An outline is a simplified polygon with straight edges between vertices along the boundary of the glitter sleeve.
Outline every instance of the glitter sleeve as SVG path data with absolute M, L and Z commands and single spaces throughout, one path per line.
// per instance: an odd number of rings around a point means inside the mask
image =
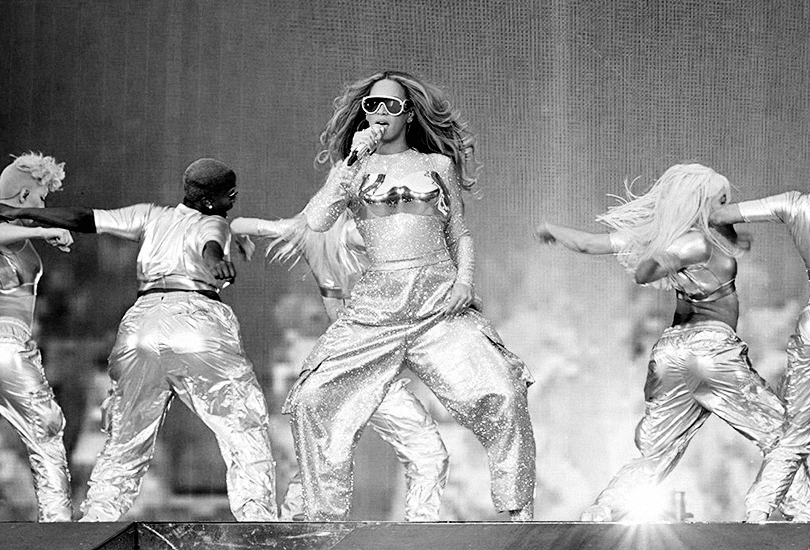
M 332 168 L 324 185 L 309 202 L 304 211 L 308 226 L 314 231 L 321 232 L 328 230 L 346 208 L 352 195 L 352 188 L 353 182 L 358 173 L 361 163 L 357 162 L 351 167 L 342 163 Z
M 449 195 L 450 215 L 445 227 L 445 232 L 448 248 L 451 256 L 457 267 L 457 274 L 456 281 L 474 287 L 474 247 L 472 237 L 466 225 L 464 218 L 464 207 L 461 195 L 458 176 L 449 158 L 441 156 L 441 169 L 440 174 L 442 181 L 446 182 L 446 189 Z

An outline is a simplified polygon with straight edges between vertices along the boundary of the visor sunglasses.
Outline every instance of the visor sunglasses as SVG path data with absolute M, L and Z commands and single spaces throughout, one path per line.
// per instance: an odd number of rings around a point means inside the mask
M 401 114 L 406 110 L 410 108 L 410 101 L 390 96 L 367 96 L 362 99 L 361 104 L 363 111 L 367 114 L 375 114 L 379 109 L 380 105 L 384 105 L 388 114 L 392 116 L 397 116 Z

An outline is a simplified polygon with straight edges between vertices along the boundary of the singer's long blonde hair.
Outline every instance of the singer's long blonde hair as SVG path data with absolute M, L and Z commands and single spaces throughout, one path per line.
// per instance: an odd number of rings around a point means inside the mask
M 730 255 L 737 256 L 741 250 L 709 227 L 712 200 L 722 193 L 730 200 L 730 185 L 728 179 L 708 167 L 698 164 L 679 164 L 668 168 L 646 193 L 637 196 L 630 190 L 631 184 L 626 183 L 627 199 L 620 199 L 621 203 L 596 218 L 618 235 L 623 247 L 617 258 L 632 273 L 642 261 L 660 256 L 676 239 L 692 229 L 697 229 L 711 242 Z
M 324 147 L 316 158 L 316 163 L 334 165 L 350 155 L 352 137 L 366 118 L 361 106 L 361 99 L 368 95 L 373 85 L 380 80 L 391 80 L 401 85 L 412 106 L 414 118 L 406 129 L 406 140 L 409 146 L 423 153 L 440 153 L 452 159 L 462 188 L 470 192 L 477 181 L 479 166 L 475 158 L 475 137 L 457 110 L 453 109 L 442 90 L 407 73 L 398 71 L 382 71 L 347 85 L 343 93 L 334 100 L 334 112 L 319 139 Z

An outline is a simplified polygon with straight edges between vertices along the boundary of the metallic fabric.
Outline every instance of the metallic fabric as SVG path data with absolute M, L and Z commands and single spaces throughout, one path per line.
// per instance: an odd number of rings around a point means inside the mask
M 175 395 L 215 433 L 227 470 L 227 487 L 232 512 L 238 521 L 271 521 L 277 518 L 275 498 L 275 468 L 270 445 L 266 404 L 250 363 L 245 356 L 237 321 L 230 307 L 193 292 L 173 292 L 141 296 L 123 317 L 109 361 L 109 372 L 112 382 L 110 394 L 103 406 L 104 426 L 109 438 L 92 472 L 87 497 L 82 506 L 82 521 L 116 521 L 130 509 L 153 455 L 157 433 L 170 402 Z
M 391 445 L 406 471 L 405 517 L 406 521 L 438 521 L 440 500 L 447 480 L 449 457 L 435 423 L 419 401 L 406 387 L 408 380 L 403 379 L 394 383 L 368 423 Z M 334 260 L 341 257 L 341 252 L 362 254 L 365 258 L 365 246 L 353 220 L 346 215 L 340 217 L 328 232 L 320 233 L 310 230 L 302 216 L 273 222 L 251 218 L 237 218 L 231 222 L 231 230 L 238 235 L 246 235 L 284 240 L 285 253 L 282 257 L 304 258 L 318 284 L 325 309 L 332 323 L 337 319 L 337 312 L 343 307 L 360 272 L 359 264 Z M 304 519 L 303 499 L 300 474 L 296 472 L 289 484 L 280 509 L 281 520 Z
M 786 407 L 785 432 L 778 446 L 766 455 L 756 479 L 746 497 L 746 509 L 749 516 L 769 515 L 785 497 L 792 485 L 796 485 L 794 478 L 798 471 L 803 470 L 810 450 L 810 304 L 803 309 L 797 320 L 796 333 L 789 338 L 787 350 L 787 366 L 780 384 L 779 390 L 785 401 Z M 797 520 L 810 521 L 810 498 L 799 499 L 802 505 L 797 505 L 796 498 L 789 498 L 786 504 L 788 508 L 793 508 Z
M 353 288 L 351 298 L 324 335 L 317 342 L 287 400 L 284 409 L 292 415 L 292 427 L 302 478 L 307 520 L 344 520 L 349 513 L 352 487 L 352 455 L 363 428 L 403 368 L 408 368 L 420 378 L 462 425 L 472 430 L 487 450 L 490 466 L 493 502 L 498 510 L 519 510 L 532 506 L 535 486 L 535 445 L 526 400 L 527 373 L 522 362 L 507 350 L 487 320 L 471 309 L 450 318 L 441 313 L 457 276 L 457 264 L 472 264 L 472 248 L 459 251 L 441 244 L 461 239 L 472 242 L 463 224 L 457 180 L 449 179 L 450 215 L 445 217 L 436 204 L 398 203 L 394 205 L 362 204 L 356 191 L 363 171 L 392 174 L 394 179 L 403 180 L 408 174 L 432 169 L 451 178 L 447 157 L 422 154 L 412 150 L 393 155 L 374 155 L 351 175 L 346 167 L 334 169 L 326 183 L 305 209 L 308 224 L 315 230 L 326 230 L 350 203 L 357 219 L 357 226 L 366 244 L 371 265 Z
M 810 269 L 810 194 L 801 194 L 797 190 L 755 200 L 737 203 L 741 215 L 746 222 L 775 222 L 785 224 L 807 269 Z
M 405 507 L 405 521 L 435 522 L 439 520 L 441 496 L 447 481 L 449 465 L 449 456 L 437 429 L 435 422 L 420 402 L 406 387 L 408 380 L 400 379 L 391 384 L 388 392 L 368 423 L 382 439 L 391 445 L 397 457 L 405 468 L 406 482 Z M 300 474 L 296 474 L 291 481 L 281 507 L 281 520 L 301 519 L 305 516 Z
M 61 409 L 57 403 L 43 371 L 40 352 L 31 337 L 30 328 L 20 320 L 8 317 L 0 317 L 0 416 L 8 420 L 20 436 L 27 449 L 38 506 L 38 522 L 64 522 L 71 521 L 70 479 L 63 439 L 65 420 Z
M 399 154 L 387 155 L 374 154 L 365 161 L 358 162 L 350 167 L 341 164 L 332 169 L 326 183 L 305 208 L 305 216 L 310 227 L 317 231 L 324 231 L 331 227 L 347 207 L 352 210 L 371 262 L 416 258 L 427 253 L 448 249 L 457 270 L 455 280 L 473 286 L 474 254 L 472 240 L 463 217 L 463 208 L 458 177 L 449 158 L 439 154 L 422 154 L 412 148 Z M 418 200 L 379 203 L 360 200 L 360 187 L 369 173 L 386 176 L 386 186 L 395 187 L 412 179 L 417 174 L 432 174 L 430 183 L 441 191 L 428 201 Z M 423 240 L 403 238 L 403 231 L 407 236 L 406 218 L 435 218 L 441 230 L 421 235 Z M 375 230 L 361 227 L 365 221 L 370 221 L 374 227 L 378 219 L 405 213 L 397 222 L 396 233 L 390 234 L 381 228 Z
M 227 222 L 223 217 L 205 215 L 182 204 L 172 207 L 143 203 L 112 210 L 93 210 L 96 232 L 110 234 L 141 243 L 137 259 L 137 275 L 140 291 L 155 289 L 177 289 L 210 291 L 217 292 L 224 284 L 214 278 L 203 259 L 202 254 L 205 244 L 210 241 L 218 242 L 227 256 L 230 245 L 230 230 Z
M 785 496 L 790 487 L 791 493 L 796 493 L 796 486 L 806 482 L 806 463 L 810 448 L 810 304 L 803 309 L 797 320 L 795 332 L 789 339 L 787 349 L 787 366 L 779 388 L 786 405 L 786 417 L 784 435 L 778 446 L 765 457 L 756 480 L 746 496 L 746 507 L 749 518 L 760 519 L 767 516 L 784 499 L 784 508 L 794 509 L 790 512 L 797 520 L 810 521 L 810 500 L 805 491 Z M 776 222 L 785 224 L 806 267 L 810 273 L 810 195 L 791 191 L 761 199 L 738 203 L 740 213 L 746 222 Z M 801 481 L 791 483 L 798 471 Z
M 717 321 L 705 321 L 690 325 L 667 328 L 652 350 L 645 390 L 646 412 L 636 430 L 636 444 L 642 456 L 623 466 L 583 516 L 583 520 L 616 521 L 629 514 L 642 493 L 665 478 L 677 464 L 692 438 L 712 412 L 767 452 L 774 447 L 782 432 L 784 409 L 782 402 L 752 367 L 747 355 L 747 346 L 728 325 Z

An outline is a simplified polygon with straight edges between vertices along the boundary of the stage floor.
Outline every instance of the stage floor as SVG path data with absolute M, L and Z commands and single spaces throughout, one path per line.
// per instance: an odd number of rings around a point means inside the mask
M 805 550 L 810 548 L 810 524 L 772 522 L 764 524 L 712 523 L 610 524 L 537 522 L 523 524 L 499 523 L 445 523 L 415 524 L 387 522 L 305 523 L 202 523 L 134 522 L 130 523 L 67 524 L 0 523 L 0 549 L 7 550 L 237 550 L 247 549 L 300 550 L 441 550 L 445 549 L 484 550 L 574 550 L 678 550 L 693 549 L 730 550 L 755 549 Z

